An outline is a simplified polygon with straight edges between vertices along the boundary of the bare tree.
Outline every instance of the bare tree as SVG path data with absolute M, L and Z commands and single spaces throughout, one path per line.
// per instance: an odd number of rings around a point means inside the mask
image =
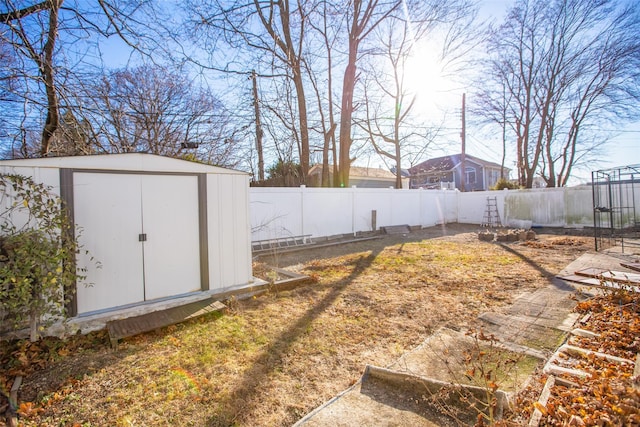
M 349 170 L 351 161 L 352 131 L 356 103 L 354 99 L 358 77 L 357 64 L 366 56 L 360 48 L 384 21 L 391 19 L 398 23 L 406 22 L 410 33 L 410 43 L 400 44 L 395 40 L 394 45 L 384 54 L 390 59 L 395 56 L 395 61 L 403 62 L 402 57 L 397 51 L 399 47 L 410 51 L 413 42 L 427 34 L 436 27 L 440 27 L 444 34 L 442 44 L 441 59 L 453 62 L 466 53 L 470 45 L 464 46 L 473 33 L 470 27 L 459 24 L 473 18 L 474 10 L 471 4 L 464 0 L 442 2 L 437 0 L 429 1 L 401 1 L 353 0 L 347 5 L 345 14 L 349 33 L 347 58 L 343 81 L 340 126 L 339 186 L 348 186 Z M 367 55 L 375 51 L 381 40 L 375 39 L 365 44 Z
M 305 3 L 301 1 L 297 1 L 292 10 L 290 0 L 282 0 L 275 2 L 261 2 L 254 0 L 254 4 L 260 21 L 271 38 L 274 45 L 279 49 L 281 58 L 291 71 L 290 77 L 295 87 L 299 127 L 300 140 L 299 147 L 302 182 L 304 183 L 309 171 L 309 135 L 307 111 L 307 104 L 302 70 L 303 54 L 303 46 L 307 16 L 308 12 L 304 9 Z
M 34 63 L 38 74 L 33 78 L 43 82 L 46 95 L 46 120 L 42 132 L 40 153 L 43 157 L 48 153 L 51 139 L 59 124 L 59 108 L 53 58 L 58 37 L 58 16 L 63 0 L 47 0 L 42 2 L 21 8 L 12 8 L 8 11 L 0 14 L 0 23 L 4 24 L 11 36 L 9 43 L 19 52 Z M 31 32 L 34 23 L 25 22 L 29 20 L 38 21 L 39 27 L 35 34 Z M 39 19 L 40 14 L 45 15 L 45 19 Z
M 94 136 L 90 123 L 85 119 L 79 120 L 74 114 L 72 110 L 66 110 L 61 114 L 59 126 L 51 139 L 50 150 L 49 154 L 56 156 L 71 156 L 92 154 L 96 147 Z
M 381 57 L 374 57 L 375 61 L 372 72 L 368 73 L 364 83 L 364 99 L 365 113 L 364 120 L 355 121 L 366 133 L 375 150 L 378 154 L 391 160 L 396 171 L 396 188 L 402 188 L 402 151 L 406 141 L 417 134 L 411 130 L 403 133 L 403 128 L 415 104 L 416 94 L 410 92 L 406 86 L 405 73 L 406 65 L 412 47 L 415 41 L 410 31 L 408 22 L 389 19 L 386 23 L 381 25 L 378 38 Z
M 340 117 L 338 179 L 337 186 L 345 187 L 349 186 L 349 175 L 351 163 L 352 127 L 354 107 L 354 92 L 357 80 L 357 65 L 361 43 L 379 24 L 401 7 L 402 1 L 392 0 L 388 1 L 380 0 L 350 0 L 345 7 L 345 15 L 347 23 L 348 37 L 348 46 L 347 61 L 343 77 L 342 96 Z
M 0 43 L 4 53 L 8 52 L 13 60 L 12 76 L 15 84 L 11 89 L 11 99 L 2 101 L 13 105 L 22 104 L 21 112 L 14 108 L 19 118 L 12 123 L 12 134 L 17 135 L 21 146 L 18 151 L 25 155 L 49 156 L 53 137 L 60 125 L 60 109 L 67 111 L 76 107 L 69 102 L 73 95 L 67 88 L 68 83 L 78 78 L 78 73 L 86 66 L 97 66 L 96 51 L 99 51 L 98 40 L 114 35 L 124 41 L 133 52 L 150 52 L 153 46 L 162 46 L 161 38 L 144 32 L 142 28 L 149 28 L 150 16 L 154 16 L 148 2 L 97 0 L 93 2 L 84 2 L 57 0 L 22 2 L 4 1 L 0 9 Z M 31 143 L 25 136 L 37 127 L 41 127 L 41 134 L 36 155 L 30 147 Z M 2 64 L 3 74 L 9 62 Z M 145 23 L 136 17 L 144 15 Z
M 322 170 L 321 183 L 322 187 L 327 187 L 337 185 L 330 181 L 330 153 L 332 161 L 331 165 L 335 182 L 338 176 L 336 134 L 337 124 L 335 116 L 333 95 L 334 87 L 333 73 L 334 65 L 334 48 L 342 28 L 342 20 L 337 18 L 337 8 L 325 0 L 321 0 L 315 10 L 318 21 L 310 20 L 310 25 L 317 33 L 321 40 L 321 44 L 324 48 L 324 52 L 315 55 L 311 54 L 304 63 L 318 104 L 319 124 L 319 131 L 323 137 L 322 152 Z M 314 57 L 317 57 L 317 61 L 311 62 Z M 320 65 L 322 61 L 326 62 L 324 66 Z
M 17 79 L 15 71 L 16 63 L 16 59 L 12 54 L 10 46 L 0 36 L 0 64 L 4 64 L 0 69 L 0 102 L 3 106 L 4 114 L 0 115 L 0 140 L 5 139 L 11 139 L 11 126 L 7 116 L 14 116 L 18 114 L 15 110 L 17 106 L 17 99 L 13 93 L 15 90 L 14 86 Z M 14 139 L 18 135 L 12 135 Z
M 108 152 L 147 152 L 176 157 L 188 157 L 219 165 L 235 166 L 234 151 L 238 142 L 233 137 L 234 130 L 231 124 L 230 115 L 210 91 L 194 86 L 184 74 L 158 66 L 145 65 L 129 70 L 117 70 L 106 76 L 101 83 L 90 92 L 90 98 L 96 101 L 95 105 L 85 107 L 90 114 L 101 143 L 101 150 Z
M 299 142 L 299 157 L 304 181 L 308 173 L 310 149 L 305 77 L 303 66 L 305 41 L 309 2 L 303 1 L 290 2 L 289 0 L 269 1 L 254 0 L 247 2 L 240 1 L 225 3 L 215 0 L 206 2 L 194 2 L 190 9 L 195 16 L 196 28 L 203 30 L 211 43 L 218 43 L 252 52 L 255 62 L 273 66 L 274 59 L 279 63 L 275 65 L 285 70 L 278 73 L 261 73 L 258 66 L 257 74 L 262 77 L 273 77 L 277 74 L 291 80 L 295 90 L 296 126 Z M 226 72 L 234 72 L 247 73 L 246 64 L 232 64 L 227 60 L 226 65 L 212 64 L 211 67 Z
M 12 55 L 11 48 L 2 37 L 0 40 L 0 63 L 4 64 L 4 66 L 0 68 L 0 101 L 5 101 L 11 98 L 12 87 L 15 83 L 16 77 L 15 71 L 16 63 L 16 58 Z
M 521 0 L 510 11 L 504 24 L 492 32 L 489 41 L 489 60 L 486 65 L 484 82 L 489 85 L 484 89 L 488 115 L 495 114 L 503 102 L 507 107 L 503 126 L 515 140 L 519 184 L 530 189 L 536 176 L 540 175 L 549 187 L 566 185 L 573 168 L 592 153 L 598 143 L 597 128 L 607 123 L 606 127 L 637 116 L 640 51 L 640 20 L 638 6 L 634 4 L 621 5 L 613 0 L 556 0 L 548 4 Z M 485 95 L 494 87 L 494 96 Z
M 266 111 L 264 123 L 264 127 L 273 144 L 272 150 L 278 162 L 292 163 L 296 163 L 296 154 L 299 155 L 301 142 L 298 126 L 295 92 L 291 79 L 278 80 L 280 79 L 270 79 L 269 86 L 264 95 L 263 102 Z M 303 182 L 302 177 L 300 177 L 300 182 Z
M 404 5 L 406 16 L 390 16 L 374 30 L 372 39 L 373 45 L 369 50 L 368 60 L 363 68 L 364 116 L 354 121 L 364 130 L 376 153 L 392 162 L 392 168 L 396 174 L 396 188 L 402 188 L 402 159 L 411 155 L 416 156 L 425 151 L 436 132 L 423 132 L 419 122 L 413 112 L 417 96 L 417 87 L 412 87 L 408 77 L 410 61 L 420 54 L 418 50 L 420 44 L 426 42 L 436 28 L 448 34 L 442 40 L 442 60 L 450 60 L 452 45 L 457 45 L 460 40 L 459 34 L 470 34 L 469 27 L 465 25 L 468 33 L 458 33 L 454 30 L 473 15 L 473 9 L 464 2 L 451 2 L 433 9 L 431 5 L 421 2 L 409 2 Z M 460 49 L 455 48 L 455 55 L 460 55 Z M 448 31 L 444 24 L 451 26 Z
M 490 127 L 497 125 L 501 130 L 501 141 L 502 149 L 500 178 L 505 179 L 504 175 L 507 149 L 507 135 L 509 107 L 511 103 L 513 94 L 508 88 L 509 83 L 506 78 L 499 82 L 500 86 L 497 87 L 484 84 L 485 73 L 483 73 L 481 79 L 473 86 L 477 89 L 474 94 L 478 101 L 471 104 L 470 110 L 475 117 L 480 118 L 480 124 Z M 501 64 L 497 62 L 489 65 L 495 75 L 504 75 L 499 67 Z

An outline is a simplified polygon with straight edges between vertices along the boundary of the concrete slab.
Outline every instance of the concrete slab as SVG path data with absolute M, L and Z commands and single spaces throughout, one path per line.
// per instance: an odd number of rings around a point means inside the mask
M 386 426 L 459 426 L 460 422 L 473 424 L 477 416 L 476 412 L 468 410 L 470 402 L 475 399 L 482 400 L 486 398 L 486 391 L 480 387 L 462 383 L 466 368 L 462 356 L 465 350 L 471 350 L 475 345 L 473 339 L 465 334 L 446 328 L 442 328 L 420 345 L 387 368 L 367 366 L 361 380 L 356 384 L 310 413 L 298 422 L 295 426 L 313 427 L 328 426 L 361 426 L 365 425 Z M 505 393 L 499 390 L 495 393 L 499 401 L 497 410 L 500 415 L 508 401 Z
M 364 385 L 361 381 L 307 415 L 296 423 L 293 427 L 318 427 L 325 426 L 346 427 L 379 426 L 387 427 L 398 426 L 433 427 L 456 425 L 450 420 L 446 420 L 444 416 L 438 415 L 436 411 L 430 410 L 420 401 L 416 401 L 413 396 L 389 387 L 385 383 L 367 382 Z M 393 406 L 387 402 L 394 402 Z M 437 421 L 432 421 L 435 417 Z
M 447 382 L 456 382 L 460 380 L 462 363 L 460 359 L 465 351 L 472 349 L 474 343 L 471 337 L 461 332 L 446 328 L 441 328 L 417 347 L 401 356 L 397 361 L 391 364 L 388 368 L 398 372 L 427 377 Z

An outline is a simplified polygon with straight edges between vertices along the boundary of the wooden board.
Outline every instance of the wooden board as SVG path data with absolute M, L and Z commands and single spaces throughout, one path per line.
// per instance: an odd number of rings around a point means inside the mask
M 227 307 L 221 302 L 208 298 L 200 301 L 149 313 L 143 315 L 107 322 L 107 328 L 113 346 L 117 344 L 117 340 L 123 338 L 154 330 L 166 326 L 179 323 L 211 312 L 223 310 Z
M 401 234 L 409 234 L 411 230 L 409 226 L 407 225 L 394 225 L 392 226 L 385 226 L 381 227 L 382 231 L 386 234 L 390 235 Z
M 608 289 L 627 289 L 631 290 L 635 292 L 640 292 L 640 286 L 626 285 L 622 283 L 609 280 L 603 280 L 595 278 L 577 275 L 568 275 L 564 276 L 555 276 L 562 280 L 575 283 L 586 286 Z
M 640 273 L 640 263 L 622 262 L 619 264 L 624 267 L 628 268 L 632 270 L 639 271 Z
M 576 275 L 581 276 L 600 279 L 604 279 L 616 282 L 635 284 L 640 285 L 640 274 L 636 273 L 625 272 L 617 271 L 613 271 L 605 269 L 597 268 L 587 268 L 575 272 Z

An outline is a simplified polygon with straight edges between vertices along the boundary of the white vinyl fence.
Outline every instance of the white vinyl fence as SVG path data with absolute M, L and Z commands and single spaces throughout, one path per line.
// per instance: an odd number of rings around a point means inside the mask
M 250 216 L 252 228 L 252 241 L 307 235 L 317 237 L 370 231 L 384 226 L 404 225 L 427 227 L 439 224 L 455 222 L 473 224 L 482 224 L 487 210 L 487 197 L 495 198 L 502 224 L 515 226 L 527 222 L 534 226 L 571 227 L 579 228 L 593 225 L 592 191 L 590 186 L 544 189 L 490 191 L 462 193 L 456 190 L 365 189 L 359 188 L 307 188 L 302 186 L 298 188 L 250 188 Z

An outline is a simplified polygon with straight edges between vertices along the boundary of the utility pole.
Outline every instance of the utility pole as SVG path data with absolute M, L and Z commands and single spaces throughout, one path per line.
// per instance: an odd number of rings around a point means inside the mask
M 256 128 L 256 148 L 258 156 L 258 181 L 264 181 L 265 178 L 264 173 L 264 165 L 263 150 L 262 139 L 263 133 L 261 125 L 258 94 L 256 73 L 253 69 L 251 75 L 253 87 L 253 99 L 255 116 Z
M 465 106 L 465 93 L 463 93 L 462 98 L 462 119 L 461 142 L 461 184 L 460 188 L 463 193 L 465 190 L 466 171 L 465 164 L 465 159 L 466 129 Z

